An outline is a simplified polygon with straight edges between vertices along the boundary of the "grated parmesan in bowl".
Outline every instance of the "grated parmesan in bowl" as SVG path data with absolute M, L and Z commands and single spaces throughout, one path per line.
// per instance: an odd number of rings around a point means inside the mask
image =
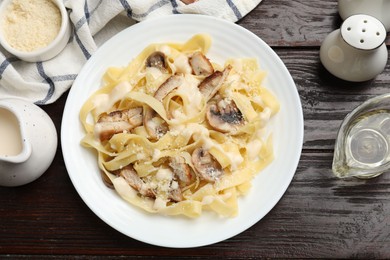
M 48 60 L 54 57 L 60 53 L 66 45 L 69 39 L 71 31 L 67 12 L 61 0 L 4 0 L 0 8 L 0 42 L 5 50 L 23 60 L 32 62 Z

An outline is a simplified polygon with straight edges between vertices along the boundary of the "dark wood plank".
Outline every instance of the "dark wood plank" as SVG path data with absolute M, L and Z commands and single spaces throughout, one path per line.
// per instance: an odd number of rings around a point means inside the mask
M 282 46 L 287 47 L 294 43 L 295 46 L 319 46 L 322 41 L 324 36 L 339 26 L 341 20 L 338 15 L 337 6 L 337 1 L 334 0 L 325 2 L 320 0 L 308 1 L 301 0 L 295 1 L 284 0 L 274 1 L 263 0 L 259 6 L 240 22 L 242 26 L 253 32 L 272 46 Z
M 315 0 L 310 1 L 302 0 L 263 0 L 258 7 L 254 9 L 251 13 L 239 22 L 240 25 L 254 33 L 271 46 L 285 47 L 298 46 L 307 47 L 320 46 L 322 42 L 329 33 L 341 27 L 342 21 L 338 13 L 338 9 L 337 0 L 331 0 L 327 1 Z M 390 43 L 389 36 L 386 42 Z
M 45 175 L 34 183 L 15 189 L 1 189 L 2 198 L 9 198 L 1 204 L 7 211 L 2 210 L 0 254 L 75 254 L 86 255 L 90 254 L 148 256 L 156 255 L 169 256 L 195 256 L 216 255 L 228 257 L 250 256 L 285 257 L 380 257 L 389 256 L 390 249 L 387 245 L 390 241 L 387 230 L 390 213 L 388 194 L 390 190 L 390 175 L 384 175 L 374 180 L 364 181 L 356 179 L 345 181 L 336 179 L 329 170 L 332 158 L 332 153 L 312 153 L 306 152 L 302 156 L 299 168 L 290 187 L 283 198 L 271 212 L 261 221 L 248 230 L 237 236 L 221 243 L 197 249 L 166 249 L 152 246 L 138 242 L 119 233 L 102 222 L 85 206 L 74 190 L 64 170 L 56 171 L 56 176 Z
M 298 48 L 293 51 L 284 49 L 276 48 L 276 52 L 281 58 L 292 75 L 298 91 L 300 95 L 305 122 L 305 126 L 304 149 L 322 149 L 329 150 L 333 148 L 338 129 L 344 117 L 356 107 L 368 99 L 389 92 L 390 64 L 388 64 L 383 72 L 374 79 L 368 82 L 358 83 L 348 82 L 337 78 L 330 74 L 321 64 L 318 51 Z

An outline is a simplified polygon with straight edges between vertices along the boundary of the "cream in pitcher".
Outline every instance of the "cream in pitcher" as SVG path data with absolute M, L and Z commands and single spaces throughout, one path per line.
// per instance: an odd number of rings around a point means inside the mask
M 10 111 L 4 108 L 0 108 L 0 156 L 8 157 L 9 156 L 15 156 L 21 153 L 23 148 L 22 144 L 22 140 L 19 128 L 19 124 L 17 119 L 14 114 Z

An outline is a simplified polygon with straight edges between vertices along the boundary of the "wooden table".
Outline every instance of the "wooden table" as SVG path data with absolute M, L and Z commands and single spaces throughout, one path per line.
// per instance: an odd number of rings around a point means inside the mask
M 99 219 L 84 203 L 75 190 L 69 178 L 59 146 L 53 163 L 46 173 L 36 181 L 26 186 L 15 188 L 0 188 L 0 257 L 35 258 L 68 258 L 72 257 L 91 258 L 99 256 L 132 256 L 149 259 L 153 256 L 192 258 L 214 257 L 235 258 L 265 257 L 270 258 L 317 258 L 322 257 L 353 258 L 390 258 L 390 173 L 370 180 L 339 180 L 332 175 L 331 168 L 336 133 L 342 120 L 348 112 L 368 98 L 390 92 L 390 65 L 374 80 L 362 83 L 350 83 L 337 79 L 325 70 L 319 59 L 319 46 L 328 33 L 340 27 L 341 21 L 338 15 L 336 0 L 323 1 L 319 0 L 264 0 L 261 4 L 238 23 L 256 34 L 272 47 L 285 63 L 293 77 L 300 95 L 305 119 L 305 134 L 302 153 L 298 168 L 290 186 L 280 202 L 261 221 L 242 233 L 226 241 L 205 247 L 189 249 L 174 249 L 157 247 L 134 240 L 118 232 Z M 62 114 L 67 94 L 54 103 L 43 107 L 52 118 L 59 134 L 61 126 Z

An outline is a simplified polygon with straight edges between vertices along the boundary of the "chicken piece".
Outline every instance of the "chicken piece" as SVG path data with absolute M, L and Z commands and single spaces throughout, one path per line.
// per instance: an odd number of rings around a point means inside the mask
M 147 132 L 151 139 L 157 140 L 163 136 L 168 130 L 168 126 L 166 122 L 154 111 L 150 108 L 146 108 L 144 116 L 143 123 Z M 179 75 L 173 75 L 166 80 L 155 92 L 154 96 L 157 100 L 161 102 L 169 93 L 178 87 L 183 83 L 183 76 Z
M 170 160 L 169 165 L 172 169 L 175 176 L 179 179 L 180 183 L 184 184 L 185 185 L 189 184 L 191 182 L 192 178 L 191 168 L 189 166 L 185 161 L 183 157 L 179 156 L 175 156 L 177 157 L 172 157 Z
M 191 67 L 194 74 L 198 76 L 200 75 L 203 76 L 208 76 L 214 73 L 214 69 L 212 65 L 208 59 L 202 52 L 198 51 L 199 52 L 195 52 L 189 59 L 189 63 Z
M 180 188 L 177 184 L 178 183 L 174 184 L 176 182 L 171 182 L 170 190 L 169 192 L 168 199 L 175 202 L 179 202 L 183 200 L 183 197 L 182 192 Z
M 128 165 L 120 170 L 119 171 L 119 176 L 123 177 L 127 183 L 141 195 L 150 198 L 155 199 L 157 196 L 157 192 L 150 187 L 151 185 L 138 176 L 137 172 L 134 169 L 132 165 Z M 168 199 L 172 201 L 177 202 L 184 200 L 182 194 L 180 187 L 173 180 L 170 184 L 168 192 Z
M 101 141 L 107 140 L 111 138 L 114 134 L 121 133 L 125 131 L 129 131 L 134 128 L 141 125 L 143 121 L 142 118 L 142 113 L 143 109 L 140 107 L 136 107 L 138 108 L 134 108 L 122 110 L 117 110 L 112 112 L 108 114 L 102 114 L 95 125 L 94 130 L 95 134 L 99 137 Z
M 221 73 L 221 71 L 217 71 L 212 74 L 204 79 L 198 86 L 199 90 L 207 102 L 208 101 L 217 93 L 223 84 L 226 79 L 232 68 L 229 64 Z
M 168 129 L 169 131 L 168 125 L 155 111 L 148 107 L 148 108 L 145 109 L 145 113 L 143 119 L 143 123 L 147 133 L 148 133 L 149 137 L 154 140 L 158 140 L 167 133 Z
M 129 185 L 143 196 L 151 198 L 155 198 L 156 196 L 155 192 L 150 188 L 148 186 L 138 175 L 136 171 L 134 169 L 132 165 L 127 165 L 127 166 L 123 168 L 119 171 L 119 175 L 125 179 L 125 180 Z
M 169 93 L 180 86 L 183 82 L 184 81 L 183 76 L 179 75 L 174 75 L 170 77 L 162 84 L 160 86 L 156 91 L 154 95 L 155 98 L 161 102 Z

